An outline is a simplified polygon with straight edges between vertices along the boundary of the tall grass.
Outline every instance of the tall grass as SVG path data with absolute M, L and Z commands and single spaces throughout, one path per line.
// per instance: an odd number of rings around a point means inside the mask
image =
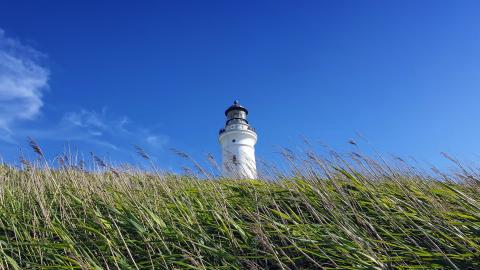
M 263 170 L 263 180 L 233 180 L 214 177 L 205 169 L 200 177 L 160 173 L 156 170 L 142 171 L 126 168 L 114 168 L 93 155 L 98 167 L 95 171 L 85 170 L 84 165 L 59 157 L 60 165 L 52 169 L 44 161 L 42 149 L 32 141 L 32 147 L 42 161 L 34 164 L 24 161 L 21 169 L 4 165 L 0 167 L 0 268 L 5 269 L 480 269 L 480 175 L 461 167 L 458 174 L 426 174 L 406 165 L 394 166 L 354 154 L 349 162 L 334 154 L 330 160 L 325 160 L 310 152 L 299 158 L 287 150 L 283 153 L 290 165 L 290 173 L 286 174 L 272 167 Z M 139 154 L 148 160 L 149 156 L 138 148 Z

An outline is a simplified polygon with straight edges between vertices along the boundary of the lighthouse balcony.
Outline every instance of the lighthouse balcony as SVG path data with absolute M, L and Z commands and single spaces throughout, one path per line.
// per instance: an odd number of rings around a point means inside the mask
M 223 128 L 219 130 L 219 135 L 227 131 L 234 130 L 248 130 L 254 132 L 256 132 L 255 128 L 251 126 L 247 125 L 233 125 L 229 126 L 225 127 L 227 128 Z

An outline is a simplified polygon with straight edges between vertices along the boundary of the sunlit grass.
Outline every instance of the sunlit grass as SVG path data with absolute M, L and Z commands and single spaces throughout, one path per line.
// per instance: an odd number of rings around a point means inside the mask
M 129 169 L 114 169 L 97 157 L 100 168 L 94 172 L 82 169 L 83 166 L 62 164 L 54 169 L 49 168 L 38 145 L 32 145 L 42 160 L 33 165 L 25 161 L 22 169 L 0 166 L 0 268 L 6 269 L 266 269 L 480 269 L 480 176 L 464 169 L 453 176 L 441 175 L 431 176 L 407 167 L 400 169 L 357 156 L 354 162 L 328 162 L 308 152 L 303 159 L 290 154 L 285 154 L 292 168 L 290 175 L 281 175 L 276 170 L 264 171 L 264 180 L 228 180 L 208 176 L 196 177 L 159 173 L 153 169 L 147 172 Z

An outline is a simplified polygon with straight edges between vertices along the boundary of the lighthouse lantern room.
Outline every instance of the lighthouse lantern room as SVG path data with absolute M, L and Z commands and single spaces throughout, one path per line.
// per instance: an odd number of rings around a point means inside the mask
M 247 120 L 248 110 L 237 102 L 236 100 L 233 105 L 228 108 L 225 112 L 227 119 L 225 127 L 220 130 L 219 135 L 219 140 L 222 150 L 222 170 L 225 177 L 237 179 L 241 178 L 246 179 L 253 179 L 257 178 L 257 174 L 255 156 L 255 151 L 254 147 L 257 141 L 257 135 L 254 128 L 250 126 Z

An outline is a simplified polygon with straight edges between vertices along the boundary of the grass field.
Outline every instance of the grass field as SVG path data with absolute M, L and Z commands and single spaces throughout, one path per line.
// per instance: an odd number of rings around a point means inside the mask
M 25 161 L 21 169 L 7 166 L 0 166 L 0 268 L 5 269 L 360 269 L 480 269 L 480 176 L 474 172 L 460 167 L 457 174 L 446 175 L 438 173 L 433 176 L 404 165 L 395 167 L 358 156 L 348 163 L 338 158 L 334 161 L 323 160 L 310 153 L 303 158 L 287 155 L 291 173 L 285 175 L 272 170 L 265 174 L 265 180 L 230 180 L 211 177 L 203 169 L 201 177 L 160 173 L 153 169 L 147 172 L 125 168 L 112 168 L 97 157 L 94 158 L 99 166 L 96 171 L 84 170 L 65 161 L 54 169 L 50 169 L 37 148 L 40 160 L 33 165 Z

